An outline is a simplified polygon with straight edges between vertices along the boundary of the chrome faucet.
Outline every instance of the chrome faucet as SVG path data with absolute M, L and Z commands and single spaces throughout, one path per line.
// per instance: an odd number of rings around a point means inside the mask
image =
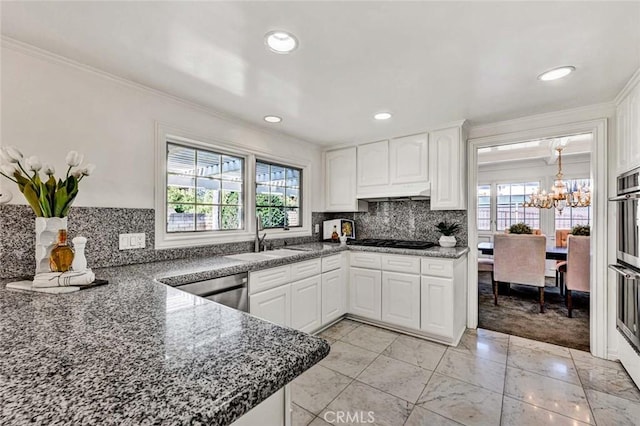
M 254 244 L 254 250 L 255 252 L 259 252 L 263 250 L 264 245 L 264 241 L 266 237 L 266 231 L 261 238 L 259 235 L 260 231 L 264 229 L 262 225 L 262 222 L 260 214 L 256 213 L 256 232 Z

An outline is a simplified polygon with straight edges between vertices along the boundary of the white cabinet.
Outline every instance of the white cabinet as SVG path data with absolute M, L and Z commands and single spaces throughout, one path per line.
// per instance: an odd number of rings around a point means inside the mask
M 435 130 L 429 133 L 429 164 L 431 187 L 431 210 L 466 210 L 466 134 L 464 122 L 454 126 Z
M 421 319 L 421 329 L 434 335 L 445 337 L 452 337 L 453 323 L 453 316 L 450 311 L 453 304 L 453 279 L 430 277 L 422 277 L 421 282 L 421 308 L 422 312 Z
M 310 333 L 321 327 L 322 322 L 321 301 L 321 284 L 322 280 L 320 274 L 291 284 L 291 328 Z
M 290 282 L 291 270 L 290 265 L 251 272 L 249 274 L 249 294 L 254 294 L 266 290 L 277 287 L 283 284 Z
M 327 324 L 337 319 L 346 313 L 347 288 L 343 270 L 337 269 L 322 274 L 321 308 L 323 325 Z
M 249 296 L 249 305 L 250 313 L 256 316 L 280 325 L 287 326 L 291 326 L 291 289 L 290 285 L 284 285 Z
M 428 168 L 429 164 L 428 158 L 429 152 L 428 137 L 427 133 L 423 133 L 394 139 L 361 145 L 357 146 L 357 197 L 362 198 L 370 198 L 412 196 L 427 196 L 430 188 Z
M 382 264 L 381 255 L 377 253 L 373 253 L 353 251 L 349 253 L 350 257 L 350 263 L 351 267 L 364 268 L 372 269 L 376 269 L 380 270 Z
M 319 258 L 315 259 L 299 262 L 294 263 L 290 265 L 291 269 L 290 277 L 291 281 L 297 281 L 320 274 L 322 269 L 321 270 L 322 259 Z
M 357 268 L 352 267 L 350 270 L 349 287 L 350 285 L 349 310 L 350 313 L 375 320 L 381 320 L 381 271 Z
M 375 187 L 384 186 L 389 183 L 389 146 L 388 141 L 382 141 L 357 146 L 357 183 L 358 193 L 367 187 Z
M 325 152 L 325 210 L 337 212 L 362 211 L 366 211 L 367 207 L 367 203 L 356 199 L 356 148 L 352 147 L 343 149 Z
M 640 78 L 636 83 L 622 99 L 617 106 L 616 111 L 616 154 L 617 160 L 616 165 L 618 174 L 640 166 Z
M 442 259 L 426 258 L 422 259 L 420 299 L 421 303 L 421 312 L 420 329 L 428 335 L 445 343 L 456 344 L 466 328 L 467 278 L 467 258 L 464 256 L 458 259 Z
M 427 183 L 429 181 L 428 168 L 428 135 L 425 133 L 393 139 L 389 141 L 390 181 L 391 185 L 419 182 L 423 182 Z
M 416 329 L 420 329 L 420 276 L 409 274 L 393 272 L 382 272 L 382 305 L 381 318 L 383 322 Z

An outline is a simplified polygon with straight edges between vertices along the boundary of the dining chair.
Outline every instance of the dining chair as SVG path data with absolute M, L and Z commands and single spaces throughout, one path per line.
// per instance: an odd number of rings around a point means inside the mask
M 572 291 L 590 292 L 590 236 L 579 236 L 569 235 L 567 247 L 567 259 L 565 284 L 566 292 L 566 302 L 568 310 L 568 317 L 572 318 Z
M 478 258 L 478 272 L 490 272 L 491 274 L 491 278 L 492 286 L 495 285 L 494 274 L 494 260 L 491 258 Z
M 494 304 L 498 305 L 498 282 L 504 282 L 531 285 L 539 288 L 540 313 L 544 313 L 545 260 L 546 256 L 546 237 L 542 235 L 516 234 L 494 234 L 494 281 L 493 285 L 494 295 Z
M 561 261 L 556 261 L 555 270 L 555 279 L 556 287 L 560 286 L 560 291 L 561 295 L 564 295 L 564 275 L 566 272 L 566 259 Z M 555 239 L 556 247 L 567 247 L 567 238 L 571 231 L 570 229 L 557 229 L 555 235 Z

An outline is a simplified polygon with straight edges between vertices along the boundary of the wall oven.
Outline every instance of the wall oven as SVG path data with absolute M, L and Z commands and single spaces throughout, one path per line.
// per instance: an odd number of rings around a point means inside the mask
M 640 168 L 621 175 L 617 179 L 617 196 L 610 199 L 618 204 L 617 213 L 617 263 L 609 267 L 617 273 L 617 326 L 635 348 L 640 352 Z

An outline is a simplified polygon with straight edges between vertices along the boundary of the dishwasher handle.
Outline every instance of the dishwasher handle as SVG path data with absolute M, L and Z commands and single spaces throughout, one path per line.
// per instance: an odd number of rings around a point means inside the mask
M 247 287 L 248 277 L 248 273 L 244 273 L 223 277 L 176 286 L 179 289 L 198 296 L 205 297 L 213 295 L 227 291 L 234 290 L 238 288 Z

